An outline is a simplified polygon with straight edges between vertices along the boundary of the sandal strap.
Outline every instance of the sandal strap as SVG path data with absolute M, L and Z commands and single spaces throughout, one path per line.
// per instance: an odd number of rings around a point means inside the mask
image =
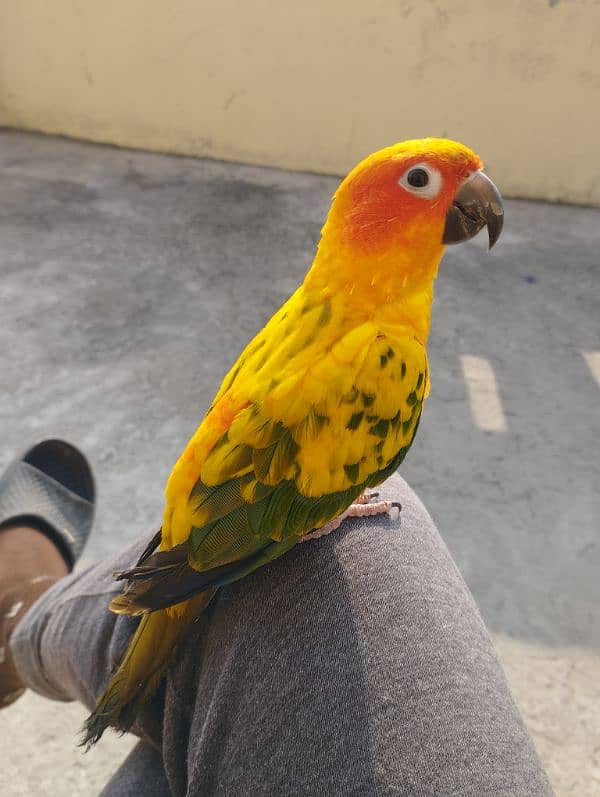
M 43 531 L 53 538 L 63 553 L 67 555 L 71 568 L 80 556 L 92 526 L 95 505 L 69 490 L 47 474 L 25 461 L 19 460 L 12 463 L 0 479 L 0 529 L 9 524 L 13 525 L 20 520 L 38 521 Z

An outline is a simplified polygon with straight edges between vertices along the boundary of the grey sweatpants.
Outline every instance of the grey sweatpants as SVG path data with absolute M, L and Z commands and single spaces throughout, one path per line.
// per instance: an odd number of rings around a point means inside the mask
M 329 537 L 299 545 L 284 557 L 238 583 L 222 589 L 187 640 L 164 685 L 134 728 L 141 741 L 106 787 L 103 795 L 403 795 L 535 797 L 553 794 L 512 697 L 488 635 L 471 596 L 421 502 L 398 476 L 379 488 L 382 497 L 402 502 L 401 520 L 381 516 L 347 521 Z M 37 602 L 18 625 L 10 641 L 20 673 L 32 689 L 56 700 L 79 700 L 92 709 L 135 626 L 135 620 L 107 612 L 108 597 L 118 589 L 110 574 L 134 562 L 147 540 L 142 540 L 116 557 L 61 580 Z

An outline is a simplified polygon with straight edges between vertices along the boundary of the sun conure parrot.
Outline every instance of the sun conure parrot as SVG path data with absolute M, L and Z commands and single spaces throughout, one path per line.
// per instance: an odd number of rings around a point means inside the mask
M 390 504 L 371 505 L 364 491 L 382 482 L 400 466 L 413 440 L 430 383 L 426 350 L 435 277 L 446 245 L 470 239 L 487 224 L 490 249 L 500 234 L 503 221 L 502 197 L 482 171 L 482 161 L 470 149 L 454 141 L 430 138 L 399 143 L 372 154 L 354 168 L 337 189 L 312 265 L 300 286 L 242 352 L 224 380 L 207 413 L 176 464 L 167 483 L 163 525 L 134 568 L 115 575 L 128 582 L 123 593 L 111 600 L 111 611 L 143 616 L 123 659 L 86 726 L 84 743 L 93 744 L 109 725 L 125 731 L 156 688 L 191 623 L 207 605 L 217 589 L 278 558 L 312 532 L 333 528 L 344 515 L 390 510 Z

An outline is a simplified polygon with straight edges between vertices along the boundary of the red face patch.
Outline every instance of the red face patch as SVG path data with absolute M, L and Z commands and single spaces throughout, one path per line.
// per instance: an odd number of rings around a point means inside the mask
M 406 243 L 415 235 L 415 225 L 420 228 L 424 224 L 436 231 L 443 221 L 459 185 L 478 164 L 466 162 L 458 163 L 416 155 L 411 158 L 389 158 L 371 163 L 351 176 L 336 196 L 336 210 L 343 213 L 343 229 L 342 240 L 354 248 L 373 251 L 381 250 Z M 423 165 L 429 173 L 429 180 L 437 180 L 437 186 L 432 184 L 422 190 L 418 188 L 412 190 L 406 179 L 412 168 Z

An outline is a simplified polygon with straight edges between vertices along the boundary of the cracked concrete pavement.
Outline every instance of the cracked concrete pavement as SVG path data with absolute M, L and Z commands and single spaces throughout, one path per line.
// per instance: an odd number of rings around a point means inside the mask
M 91 562 L 158 523 L 168 470 L 199 421 L 222 376 L 246 341 L 296 286 L 310 262 L 336 178 L 115 149 L 6 131 L 0 133 L 0 282 L 2 363 L 0 468 L 29 443 L 50 435 L 64 436 L 83 448 L 92 461 L 100 488 L 97 523 L 84 559 Z M 600 597 L 599 490 L 600 387 L 581 353 L 600 350 L 600 210 L 508 201 L 504 237 L 489 257 L 481 239 L 449 250 L 439 272 L 430 345 L 432 388 L 417 440 L 401 471 L 423 498 L 475 596 L 499 649 L 510 682 L 559 796 L 592 795 L 600 791 Z M 0 733 L 18 741 L 0 776 L 2 794 L 95 794 L 131 744 L 114 736 L 86 757 L 74 747 L 83 709 L 50 703 L 30 694 L 0 715 Z M 482 431 L 473 421 L 460 362 L 463 355 L 483 356 L 493 370 L 506 423 L 506 431 Z

